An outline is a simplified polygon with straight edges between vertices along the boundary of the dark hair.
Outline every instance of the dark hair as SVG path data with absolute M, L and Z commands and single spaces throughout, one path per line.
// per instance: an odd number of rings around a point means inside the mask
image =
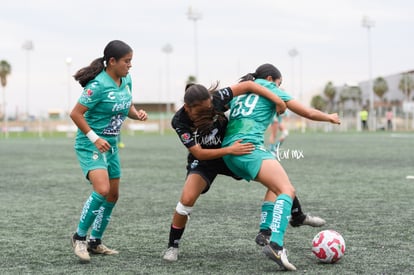
M 217 111 L 213 106 L 212 108 L 200 109 L 197 113 L 197 115 L 193 122 L 194 126 L 193 130 L 197 130 L 201 135 L 208 134 L 213 130 L 214 124 L 217 120 L 222 121 L 226 119 L 224 113 Z M 186 85 L 186 89 L 184 97 L 184 102 L 188 107 L 192 107 L 203 101 L 207 100 L 212 98 L 212 94 L 217 88 L 219 84 L 217 81 L 216 84 L 213 85 L 208 89 L 202 85 L 198 84 L 190 83 Z
M 127 54 L 132 52 L 132 48 L 124 42 L 119 40 L 113 40 L 107 44 L 104 50 L 104 56 L 96 59 L 88 66 L 78 70 L 74 76 L 75 80 L 79 82 L 82 87 L 85 87 L 89 81 L 95 78 L 105 67 L 108 63 L 111 58 L 115 58 L 116 61 L 123 57 Z
M 265 79 L 269 76 L 271 76 L 273 80 L 280 79 L 281 77 L 281 73 L 274 65 L 267 63 L 266 64 L 260 65 L 256 70 L 254 73 L 249 73 L 244 76 L 240 78 L 239 82 L 240 82 L 258 79 Z
M 187 84 L 185 88 L 184 102 L 187 106 L 191 107 L 202 101 L 206 100 L 211 98 L 211 93 L 216 90 L 218 86 L 218 82 L 214 85 L 210 86 L 210 88 L 208 89 L 202 85 L 198 84 L 192 83 Z

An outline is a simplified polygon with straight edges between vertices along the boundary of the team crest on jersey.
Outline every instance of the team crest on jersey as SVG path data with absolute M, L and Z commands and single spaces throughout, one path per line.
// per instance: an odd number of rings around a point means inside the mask
M 181 135 L 181 139 L 184 144 L 188 143 L 191 139 L 191 135 L 189 133 L 185 133 Z

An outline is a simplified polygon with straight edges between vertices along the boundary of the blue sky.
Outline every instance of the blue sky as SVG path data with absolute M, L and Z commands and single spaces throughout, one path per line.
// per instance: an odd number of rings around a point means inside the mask
M 196 72 L 195 47 L 197 52 L 199 82 L 207 86 L 218 80 L 224 86 L 234 84 L 240 76 L 253 71 L 262 63 L 272 63 L 280 69 L 284 78 L 284 88 L 297 97 L 301 90 L 306 103 L 312 95 L 321 92 L 328 81 L 333 81 L 334 85 L 356 84 L 369 78 L 368 45 L 368 30 L 362 26 L 362 16 L 368 16 L 375 24 L 371 29 L 372 77 L 384 76 L 414 69 L 414 2 L 407 0 L 384 1 L 322 0 L 293 0 L 289 1 L 269 0 L 246 1 L 242 0 L 207 1 L 155 0 L 151 1 L 133 0 L 78 0 L 64 1 L 42 0 L 16 0 L 3 2 L 0 11 L 0 25 L 2 32 L 0 47 L 0 60 L 6 60 L 13 66 L 6 90 L 7 111 L 12 115 L 29 109 L 31 114 L 44 115 L 51 109 L 66 110 L 74 105 L 81 91 L 80 85 L 70 78 L 78 69 L 89 64 L 93 59 L 100 57 L 106 44 L 113 39 L 125 40 L 134 50 L 133 68 L 131 72 L 135 102 L 173 101 L 181 105 L 185 80 Z M 196 24 L 187 18 L 186 14 L 190 6 L 202 16 Z M 31 52 L 21 49 L 25 41 L 32 41 L 34 48 Z M 162 49 L 167 44 L 171 44 L 173 51 L 167 55 Z M 292 58 L 288 53 L 294 47 L 299 54 Z M 197 48 L 195 44 L 195 25 L 197 30 Z M 65 61 L 71 59 L 70 65 Z

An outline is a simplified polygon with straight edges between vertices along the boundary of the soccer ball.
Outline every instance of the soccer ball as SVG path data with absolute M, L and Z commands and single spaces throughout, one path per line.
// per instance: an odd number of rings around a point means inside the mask
M 340 260 L 343 256 L 345 252 L 345 242 L 342 236 L 337 232 L 333 230 L 323 230 L 316 235 L 313 239 L 312 244 L 312 251 L 318 260 L 324 263 L 334 263 Z

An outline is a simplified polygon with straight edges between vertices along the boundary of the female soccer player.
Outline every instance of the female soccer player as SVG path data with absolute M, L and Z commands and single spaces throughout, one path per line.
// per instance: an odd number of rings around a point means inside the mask
M 103 254 L 119 254 L 116 250 L 106 247 L 102 242 L 102 237 L 111 217 L 112 211 L 118 199 L 121 170 L 117 144 L 117 140 L 123 121 L 128 117 L 132 119 L 144 121 L 148 117 L 144 110 L 137 111 L 132 103 L 132 96 L 131 91 L 132 85 L 129 73 L 133 52 L 130 46 L 120 40 L 115 40 L 108 43 L 104 50 L 104 57 L 97 58 L 88 66 L 79 70 L 74 77 L 84 89 L 82 94 L 72 111 L 70 116 L 78 128 L 75 144 L 75 149 L 82 171 L 91 184 L 93 189 L 90 195 L 84 204 L 76 232 L 72 235 L 71 240 L 75 255 L 79 257 L 82 262 L 90 262 L 88 250 L 92 253 Z M 92 227 L 88 243 L 86 239 L 88 231 Z
M 241 139 L 255 145 L 255 149 L 252 153 L 245 155 L 227 155 L 223 156 L 224 161 L 233 172 L 248 181 L 253 180 L 258 181 L 268 188 L 264 201 L 274 202 L 273 210 L 270 214 L 272 218 L 270 228 L 272 232 L 270 238 L 270 243 L 264 247 L 263 252 L 283 269 L 290 270 L 296 270 L 295 266 L 288 261 L 286 251 L 283 246 L 284 236 L 292 208 L 292 201 L 295 197 L 295 190 L 282 166 L 264 146 L 264 134 L 275 114 L 274 103 L 260 96 L 250 93 L 238 97 L 232 100 L 230 104 L 231 108 L 226 132 L 222 146 L 230 146 L 236 141 Z M 336 124 L 341 123 L 337 114 L 326 114 L 315 109 L 307 109 L 278 88 L 282 78 L 278 69 L 270 64 L 265 64 L 258 67 L 255 73 L 249 74 L 241 78 L 241 82 L 251 80 L 273 91 L 286 102 L 288 109 L 300 115 L 313 120 L 330 122 Z M 277 198 L 271 201 L 272 196 Z

